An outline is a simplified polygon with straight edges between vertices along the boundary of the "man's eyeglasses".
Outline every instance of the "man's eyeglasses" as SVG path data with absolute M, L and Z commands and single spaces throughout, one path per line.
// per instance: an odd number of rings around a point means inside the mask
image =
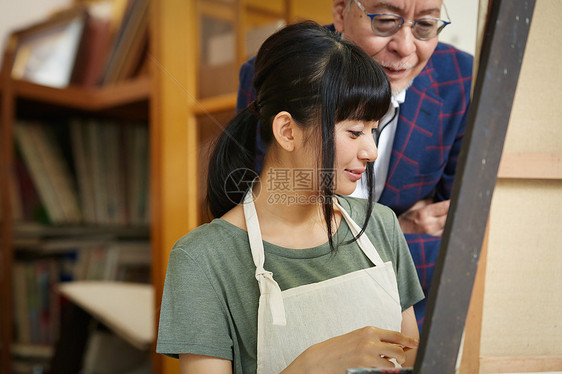
M 437 18 L 421 18 L 414 21 L 407 21 L 401 16 L 394 14 L 381 13 L 375 14 L 369 14 L 359 0 L 353 0 L 358 6 L 371 20 L 371 26 L 372 30 L 376 35 L 383 36 L 390 36 L 399 31 L 404 24 L 411 24 L 412 32 L 415 37 L 420 40 L 428 40 L 435 37 L 451 22 L 442 20 Z M 446 7 L 444 7 L 448 19 L 450 19 Z

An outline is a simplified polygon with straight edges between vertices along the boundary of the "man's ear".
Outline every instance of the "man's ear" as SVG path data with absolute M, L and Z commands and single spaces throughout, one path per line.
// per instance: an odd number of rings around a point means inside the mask
M 297 134 L 300 130 L 289 112 L 283 111 L 277 114 L 274 118 L 272 124 L 272 128 L 273 134 L 278 144 L 285 150 L 290 152 L 295 149 L 295 139 L 299 136 Z
M 344 33 L 344 17 L 346 6 L 346 0 L 339 0 L 332 0 L 332 13 L 334 26 L 337 32 Z M 348 2 L 353 0 L 347 0 Z

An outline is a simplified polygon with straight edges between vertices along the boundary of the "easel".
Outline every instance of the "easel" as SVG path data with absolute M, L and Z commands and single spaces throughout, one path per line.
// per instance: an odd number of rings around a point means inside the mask
M 535 3 L 531 0 L 519 1 L 495 0 L 490 2 L 488 21 L 482 46 L 479 64 L 465 136 L 452 193 L 451 206 L 442 241 L 432 286 L 429 296 L 427 312 L 420 340 L 420 347 L 414 369 L 414 373 L 454 373 L 481 249 L 484 239 L 487 220 L 482 218 L 488 216 L 515 92 Z

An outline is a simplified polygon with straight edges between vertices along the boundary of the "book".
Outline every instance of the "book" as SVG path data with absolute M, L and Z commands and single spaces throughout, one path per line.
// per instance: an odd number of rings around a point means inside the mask
M 78 183 L 80 200 L 84 214 L 84 221 L 91 224 L 132 225 L 146 225 L 149 221 L 148 186 L 148 126 L 144 123 L 118 124 L 110 121 L 89 119 L 91 120 L 73 120 L 70 124 L 70 128 L 72 143 L 72 150 Z
M 14 157 L 14 162 L 15 174 L 14 178 L 17 189 L 12 196 L 20 201 L 22 213 L 18 220 L 14 214 L 14 219 L 21 221 L 34 221 L 44 223 L 48 222 L 47 214 L 45 210 L 45 206 L 42 202 L 29 171 L 22 157 L 21 152 L 17 151 Z
M 149 0 L 132 0 L 124 18 L 122 26 L 113 47 L 105 67 L 101 80 L 101 85 L 113 84 L 117 82 L 131 77 L 138 69 L 142 64 L 144 57 L 143 52 L 146 52 L 146 44 L 148 40 L 148 22 Z
M 148 224 L 150 212 L 149 201 L 149 186 L 148 149 L 149 145 L 148 138 L 148 127 L 137 124 L 128 128 L 128 155 L 129 159 L 127 163 L 130 169 L 129 175 L 130 179 L 129 191 L 130 201 L 129 203 L 131 222 L 138 225 Z
M 150 283 L 150 266 L 152 261 L 151 254 L 150 243 L 145 241 L 121 241 L 112 243 L 111 250 L 113 254 L 111 268 L 112 272 L 108 278 L 119 281 L 141 283 Z
M 30 333 L 29 338 L 29 342 L 33 344 L 38 344 L 40 339 L 39 312 L 39 298 L 40 298 L 38 286 L 36 279 L 34 262 L 27 262 L 25 268 L 25 277 L 27 296 L 27 314 L 30 326 L 29 331 Z
M 41 200 L 46 208 L 50 222 L 55 224 L 72 223 L 81 223 L 81 213 L 77 197 L 76 187 L 67 163 L 62 154 L 52 127 L 48 124 L 33 122 L 24 122 L 18 121 L 15 127 L 16 140 L 34 185 L 38 192 Z
M 95 87 L 103 84 L 108 66 L 113 59 L 119 57 L 119 71 L 115 71 L 118 80 L 134 76 L 139 69 L 140 62 L 147 53 L 146 48 L 148 44 L 148 24 L 147 11 L 143 18 L 138 17 L 138 6 L 132 7 L 137 0 L 95 0 L 93 1 L 84 1 L 79 5 L 85 7 L 87 13 L 82 40 L 73 67 L 71 79 L 72 84 L 87 87 Z M 124 42 L 120 37 L 125 34 L 129 35 Z M 134 20 L 133 24 L 130 23 L 130 18 Z M 135 17 L 131 13 L 134 9 Z M 132 34 L 139 31 L 138 35 Z
M 15 138 L 24 160 L 32 178 L 33 182 L 46 209 L 49 221 L 53 223 L 60 223 L 64 221 L 64 217 L 55 195 L 54 187 L 48 176 L 41 156 L 36 146 L 31 134 L 32 124 L 21 122 L 16 123 L 14 128 Z
M 107 183 L 107 175 L 104 169 L 103 157 L 103 142 L 101 134 L 102 130 L 99 124 L 94 120 L 87 120 L 85 128 L 89 142 L 88 148 L 90 153 L 89 158 L 91 162 L 91 167 L 94 192 L 94 200 L 96 216 L 96 222 L 99 224 L 105 224 L 109 222 L 107 210 L 108 200 L 106 191 Z
M 124 182 L 123 178 L 126 172 L 122 169 L 121 152 L 121 126 L 114 123 L 105 123 L 100 126 L 104 150 L 101 154 L 102 158 L 100 161 L 102 165 L 102 169 L 106 175 L 107 182 L 105 186 L 107 199 L 107 223 L 112 224 L 119 224 L 123 225 L 127 224 L 127 218 L 125 202 L 124 190 L 122 186 Z
M 14 337 L 16 342 L 25 344 L 29 344 L 31 334 L 30 330 L 31 328 L 27 310 L 27 297 L 26 274 L 26 269 L 24 263 L 16 261 L 14 262 L 13 275 L 14 297 Z
M 111 44 L 112 30 L 112 20 L 113 2 L 109 1 L 100 1 L 88 5 L 87 10 L 88 16 L 86 20 L 84 35 L 78 51 L 71 78 L 71 83 L 75 85 L 80 85 L 86 87 L 94 87 L 98 85 L 100 81 L 105 63 L 108 57 Z
M 79 188 L 78 192 L 83 215 L 84 223 L 91 224 L 97 223 L 94 185 L 93 181 L 91 155 L 90 147 L 91 145 L 87 138 L 87 134 L 84 123 L 81 119 L 72 119 L 69 124 L 69 129 L 71 137 L 71 143 L 74 160 L 74 165 Z
M 60 145 L 58 144 L 52 127 L 47 124 L 39 123 L 32 123 L 28 128 L 33 140 L 35 146 L 38 151 L 43 162 L 44 171 L 54 191 L 55 199 L 60 209 L 60 213 L 62 217 L 60 223 L 80 223 L 82 219 L 81 211 L 79 206 L 76 187 L 73 179 L 70 173 L 69 166 L 62 154 Z
M 55 126 L 49 123 L 27 122 L 20 121 L 16 125 L 15 134 L 22 160 L 17 169 L 19 194 L 22 205 L 22 214 L 24 219 L 57 224 L 72 224 L 85 223 L 93 225 L 148 225 L 150 218 L 149 193 L 148 125 L 142 122 L 123 125 L 105 120 L 89 119 L 72 119 L 67 124 Z

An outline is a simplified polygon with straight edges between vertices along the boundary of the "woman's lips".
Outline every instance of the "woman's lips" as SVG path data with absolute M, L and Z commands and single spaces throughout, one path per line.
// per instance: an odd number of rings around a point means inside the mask
M 365 170 L 366 169 L 355 169 L 353 170 L 349 169 L 345 169 L 345 173 L 347 174 L 349 178 L 355 181 L 360 180 Z

